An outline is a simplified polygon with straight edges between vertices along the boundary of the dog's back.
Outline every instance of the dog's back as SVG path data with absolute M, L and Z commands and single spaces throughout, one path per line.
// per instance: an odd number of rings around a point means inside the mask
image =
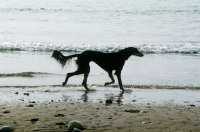
M 120 58 L 119 53 L 106 53 L 95 51 L 85 51 L 80 54 L 76 62 L 77 64 L 77 66 L 82 65 L 87 63 L 87 64 L 92 61 L 94 62 L 106 71 L 116 70 L 117 66 L 118 68 L 121 62 Z

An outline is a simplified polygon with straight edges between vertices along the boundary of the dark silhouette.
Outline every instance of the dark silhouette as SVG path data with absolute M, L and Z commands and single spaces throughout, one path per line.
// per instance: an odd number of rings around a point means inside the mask
M 62 86 L 66 85 L 67 82 L 70 77 L 75 75 L 84 74 L 84 78 L 82 84 L 86 89 L 87 90 L 89 90 L 87 86 L 87 78 L 89 74 L 90 70 L 90 68 L 89 64 L 92 60 L 94 62 L 107 72 L 108 72 L 109 77 L 111 78 L 111 82 L 106 82 L 105 85 L 113 84 L 115 81 L 112 74 L 112 71 L 115 70 L 115 75 L 117 76 L 119 85 L 121 90 L 124 90 L 123 87 L 121 79 L 121 71 L 124 65 L 126 60 L 132 55 L 135 55 L 141 57 L 144 55 L 138 51 L 137 48 L 130 47 L 119 51 L 120 52 L 112 53 L 106 53 L 95 51 L 90 51 L 90 50 L 82 52 L 81 54 L 76 54 L 68 56 L 64 56 L 60 51 L 55 50 L 52 56 L 54 58 L 64 67 L 65 64 L 70 62 L 73 59 L 71 58 L 77 57 L 76 63 L 77 65 L 77 69 L 75 72 L 69 73 L 67 75 L 65 80 L 62 84 Z

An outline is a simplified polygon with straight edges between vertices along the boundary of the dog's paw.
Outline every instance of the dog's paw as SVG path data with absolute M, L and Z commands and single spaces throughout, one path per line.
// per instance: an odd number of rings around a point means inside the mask
M 123 88 L 119 88 L 123 91 L 125 91 L 125 89 Z
M 103 85 L 105 86 L 110 84 L 111 83 L 107 82 Z
M 62 86 L 65 86 L 67 84 L 64 82 L 63 81 Z

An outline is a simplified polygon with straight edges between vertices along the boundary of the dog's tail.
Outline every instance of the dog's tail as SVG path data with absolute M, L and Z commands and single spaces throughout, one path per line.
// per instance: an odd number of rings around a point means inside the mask
M 67 62 L 69 64 L 74 57 L 78 57 L 80 55 L 78 54 L 71 55 L 69 56 L 65 56 L 59 51 L 55 50 L 52 55 L 52 57 L 58 61 L 62 66 L 63 68 L 66 64 Z

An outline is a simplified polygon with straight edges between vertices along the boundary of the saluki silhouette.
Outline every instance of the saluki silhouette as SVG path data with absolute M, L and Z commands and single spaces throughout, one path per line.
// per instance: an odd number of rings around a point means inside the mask
M 67 75 L 65 80 L 62 84 L 62 86 L 66 85 L 68 81 L 69 78 L 75 75 L 84 74 L 84 78 L 82 84 L 85 88 L 87 90 L 89 90 L 87 86 L 87 79 L 90 71 L 90 67 L 89 63 L 92 61 L 94 62 L 107 72 L 110 78 L 111 78 L 111 82 L 106 82 L 105 85 L 113 84 L 115 81 L 112 74 L 112 71 L 115 70 L 115 74 L 117 77 L 120 88 L 120 89 L 124 91 L 124 90 L 121 78 L 121 72 L 125 63 L 126 60 L 132 55 L 133 55 L 141 57 L 144 55 L 140 52 L 139 52 L 137 48 L 132 47 L 128 47 L 117 52 L 111 53 L 105 53 L 97 51 L 93 51 L 89 50 L 85 51 L 80 54 L 75 54 L 67 56 L 65 56 L 59 51 L 55 50 L 52 55 L 53 59 L 54 58 L 64 67 L 67 62 L 67 64 L 73 59 L 71 58 L 77 57 L 76 63 L 77 67 L 77 69 L 75 72 L 69 73 Z

